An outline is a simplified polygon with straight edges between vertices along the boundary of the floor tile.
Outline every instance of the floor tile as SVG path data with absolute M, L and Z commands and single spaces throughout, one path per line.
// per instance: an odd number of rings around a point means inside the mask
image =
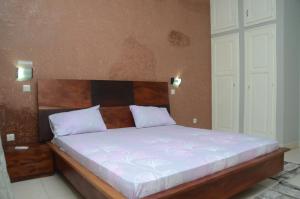
M 67 183 L 58 175 L 54 175 L 49 177 L 43 178 L 41 178 L 41 183 L 45 190 L 47 195 L 50 199 L 55 198 L 67 198 L 65 197 L 73 198 L 77 198 L 77 195 Z
M 269 187 L 277 183 L 277 181 L 272 179 L 267 179 L 257 184 L 264 186 L 265 187 Z
M 298 149 L 293 149 L 285 153 L 285 158 L 284 156 L 285 161 L 290 162 L 291 162 L 295 163 L 300 164 L 300 148 L 296 148 Z
M 287 181 L 288 183 L 295 186 L 300 188 L 300 175 L 298 175 L 288 180 Z
M 48 199 L 47 195 L 41 183 L 40 179 L 35 179 L 33 180 L 24 181 L 13 183 L 12 186 L 12 190 L 16 199 L 25 199 L 23 198 L 30 199 Z
M 258 184 L 253 187 L 239 194 L 233 198 L 231 199 L 251 199 L 255 197 L 257 195 L 261 193 L 265 190 L 266 187 Z

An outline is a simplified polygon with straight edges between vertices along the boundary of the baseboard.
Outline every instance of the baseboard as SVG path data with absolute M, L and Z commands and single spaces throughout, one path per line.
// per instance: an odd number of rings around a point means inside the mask
M 300 142 L 292 142 L 294 143 L 282 144 L 282 147 L 285 147 L 291 149 L 299 148 L 300 146 Z

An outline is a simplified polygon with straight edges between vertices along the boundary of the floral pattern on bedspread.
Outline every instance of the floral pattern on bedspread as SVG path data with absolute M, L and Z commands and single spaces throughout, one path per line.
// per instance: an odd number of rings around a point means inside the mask
M 63 137 L 57 140 L 57 143 L 68 153 L 74 158 L 79 161 L 101 178 L 109 183 L 127 197 L 132 199 L 139 198 L 170 188 L 183 183 L 191 181 L 230 167 L 270 152 L 278 148 L 278 142 L 268 139 L 257 138 L 235 133 L 223 133 L 219 132 L 173 125 L 174 126 L 157 127 L 140 129 L 130 128 L 112 130 L 108 133 L 97 133 Z

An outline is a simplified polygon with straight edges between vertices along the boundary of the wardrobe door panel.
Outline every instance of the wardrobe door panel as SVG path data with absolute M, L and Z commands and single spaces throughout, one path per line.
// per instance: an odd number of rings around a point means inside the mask
M 276 108 L 276 25 L 269 25 L 249 30 L 245 32 L 245 86 L 246 84 L 245 93 L 245 114 L 244 129 L 246 133 L 265 137 L 276 138 L 275 130 Z
M 245 26 L 247 26 L 257 24 L 268 21 L 276 19 L 276 0 L 244 0 L 244 22 Z
M 213 104 L 212 102 L 213 118 L 213 129 L 222 131 L 239 132 L 239 34 L 232 34 L 227 36 L 217 37 L 212 39 L 212 65 L 213 69 L 212 74 L 212 94 Z
M 231 30 L 239 28 L 238 27 L 238 0 L 211 0 L 211 31 L 213 34 Z

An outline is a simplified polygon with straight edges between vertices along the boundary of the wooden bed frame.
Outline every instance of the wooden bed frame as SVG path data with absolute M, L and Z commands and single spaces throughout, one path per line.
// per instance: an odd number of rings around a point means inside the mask
M 101 105 L 100 111 L 108 128 L 117 128 L 134 126 L 133 119 L 128 107 L 130 104 L 159 106 L 169 108 L 168 87 L 168 83 L 164 82 L 143 82 L 121 81 L 108 81 L 100 80 L 96 81 L 82 80 L 38 80 L 39 127 L 40 142 L 47 142 L 51 140 L 53 136 L 49 126 L 48 117 L 51 114 L 60 112 L 88 107 L 99 104 Z M 256 158 L 252 160 L 221 171 L 216 173 L 175 187 L 146 197 L 143 199 L 161 199 L 165 198 L 180 199 L 200 198 L 207 199 L 216 199 L 229 198 L 249 188 L 259 182 L 278 173 L 283 170 L 284 158 L 284 153 L 288 149 L 281 148 L 273 152 Z M 104 198 L 119 199 L 125 199 L 126 197 L 104 181 L 95 175 L 82 165 L 57 147 L 55 144 L 48 143 L 54 154 L 55 166 L 56 170 L 60 173 L 87 199 L 100 199 Z

